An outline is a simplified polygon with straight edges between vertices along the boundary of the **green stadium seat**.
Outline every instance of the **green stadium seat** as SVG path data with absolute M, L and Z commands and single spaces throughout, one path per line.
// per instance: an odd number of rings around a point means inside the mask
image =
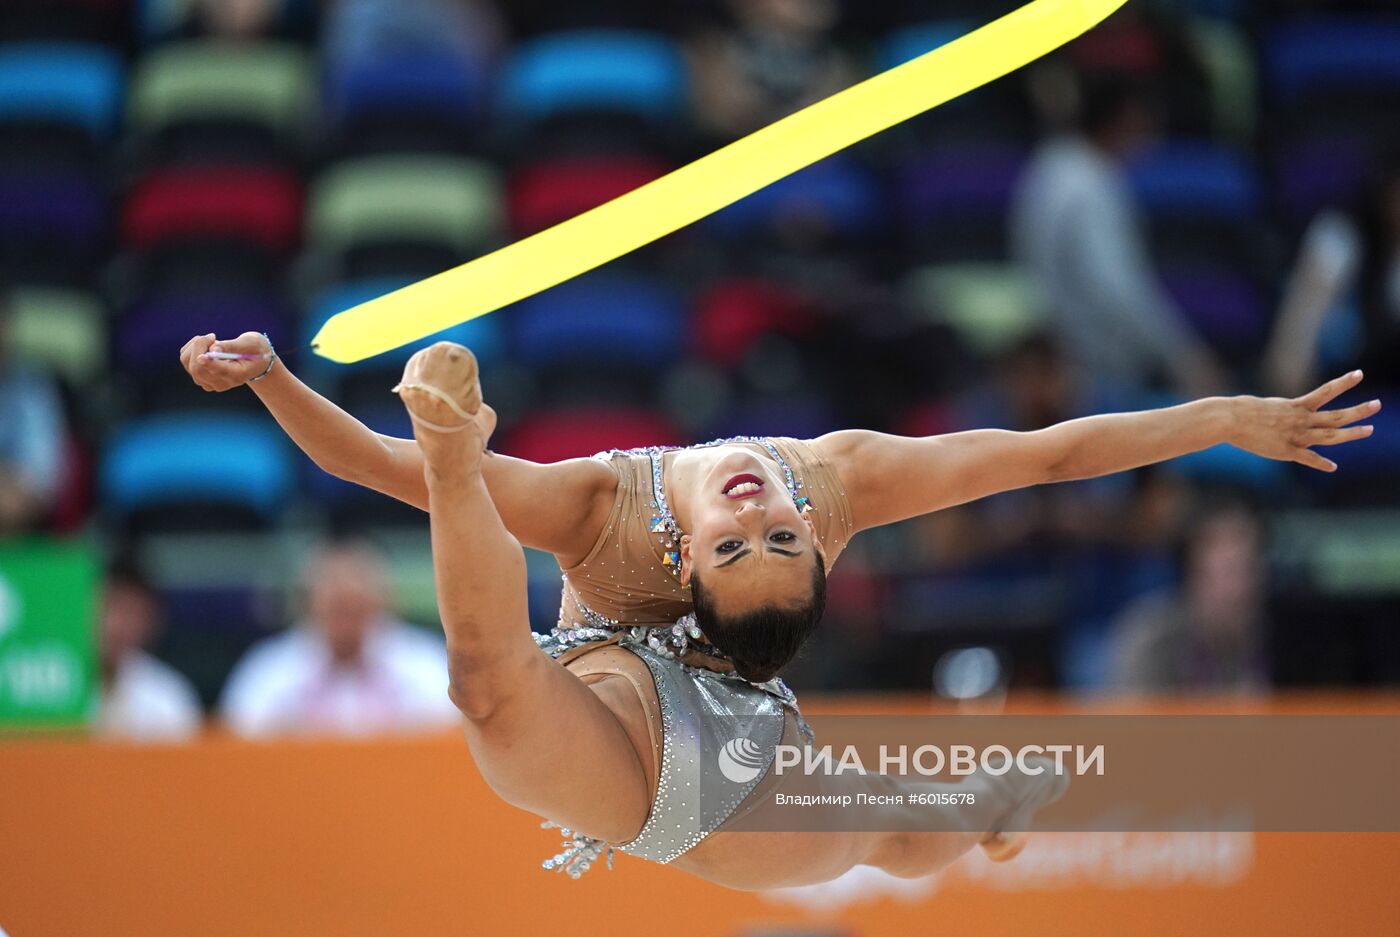
M 1210 87 L 1212 118 L 1216 131 L 1240 144 L 1253 142 L 1257 112 L 1257 64 L 1247 36 L 1235 25 L 1223 20 L 1196 17 L 1190 23 L 1190 37 L 1203 65 Z
M 975 262 L 926 266 L 913 270 L 904 281 L 903 294 L 908 307 L 928 321 L 946 324 L 954 329 L 970 347 L 983 354 L 993 355 L 1044 322 L 1044 310 L 1026 274 L 1012 264 Z
M 306 52 L 293 44 L 278 42 L 239 45 L 209 41 L 188 41 L 162 46 L 143 58 L 136 70 L 130 90 L 130 119 L 135 130 L 149 135 L 175 124 L 189 121 L 206 122 L 225 121 L 263 125 L 285 138 L 299 137 L 314 99 L 314 73 Z
M 86 386 L 103 373 L 106 354 L 106 317 L 102 304 L 95 296 L 80 291 L 45 287 L 22 287 L 14 290 L 10 297 L 11 314 L 10 337 L 18 353 L 23 357 L 41 362 L 50 367 L 73 386 Z
M 328 169 L 314 182 L 308 208 L 307 232 L 310 243 L 319 247 L 342 250 L 369 243 L 403 242 L 444 244 L 463 256 L 495 239 L 502 226 L 502 186 L 496 171 L 482 162 L 463 158 L 417 154 L 368 157 L 343 162 Z

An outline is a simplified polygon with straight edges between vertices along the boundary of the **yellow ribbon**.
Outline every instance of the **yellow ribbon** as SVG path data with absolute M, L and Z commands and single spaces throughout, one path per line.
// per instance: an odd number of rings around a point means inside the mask
M 460 266 L 339 313 L 326 322 L 312 341 L 319 355 L 346 364 L 382 353 L 520 300 L 608 262 L 675 231 L 821 159 L 1017 69 L 1081 35 L 1119 8 L 1127 0 L 1035 0 L 1015 11 L 944 46 L 829 97 L 664 176 L 560 224 Z

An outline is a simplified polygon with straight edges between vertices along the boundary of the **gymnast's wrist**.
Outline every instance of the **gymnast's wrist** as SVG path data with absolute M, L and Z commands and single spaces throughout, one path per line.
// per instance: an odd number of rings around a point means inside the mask
M 246 383 L 251 387 L 271 376 L 277 368 L 280 360 L 275 347 L 265 331 L 260 335 L 266 347 L 264 354 L 267 360 L 265 368 L 258 374 L 249 378 Z
M 1210 437 L 1212 444 L 1223 443 L 1233 443 L 1239 438 L 1247 420 L 1243 413 L 1250 398 L 1230 396 L 1204 398 L 1200 402 L 1208 414 L 1206 421 L 1211 428 Z

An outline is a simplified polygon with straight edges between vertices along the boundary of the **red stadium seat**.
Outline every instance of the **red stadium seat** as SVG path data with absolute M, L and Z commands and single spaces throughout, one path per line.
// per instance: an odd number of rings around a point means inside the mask
M 699 299 L 694 322 L 694 340 L 703 355 L 717 364 L 730 366 L 738 362 L 756 341 L 768 334 L 798 335 L 818 327 L 809 299 L 786 284 L 756 279 L 735 279 L 718 284 Z
M 1077 68 L 1093 73 L 1112 72 L 1147 75 L 1161 68 L 1165 57 L 1160 39 L 1143 23 L 1129 19 L 1109 24 L 1088 33 L 1065 47 L 1070 59 Z
M 643 157 L 579 157 L 542 161 L 526 167 L 510 182 L 509 209 L 511 226 L 519 236 L 532 234 L 606 202 L 665 174 L 669 167 L 661 161 Z
M 549 463 L 577 457 L 586 457 L 609 449 L 678 444 L 684 441 L 680 432 L 664 415 L 646 409 L 619 407 L 594 407 L 543 412 L 527 417 L 502 436 L 499 452 L 538 463 Z
M 192 236 L 228 237 L 252 241 L 276 251 L 288 251 L 296 247 L 302 219 L 302 190 L 295 174 L 281 169 L 206 167 L 202 166 L 158 172 L 137 184 L 128 197 L 122 224 L 123 238 L 130 247 L 146 248 Z

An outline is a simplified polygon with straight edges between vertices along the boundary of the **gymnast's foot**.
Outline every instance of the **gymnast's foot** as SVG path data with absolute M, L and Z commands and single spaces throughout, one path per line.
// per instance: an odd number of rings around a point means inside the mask
M 401 382 L 393 389 L 402 399 L 414 424 L 415 434 L 429 469 L 439 473 L 458 471 L 472 472 L 478 470 L 486 444 L 495 425 L 495 412 L 483 403 L 476 360 L 471 351 L 459 344 L 441 341 L 419 351 L 408 360 Z
M 1053 803 L 1061 798 L 1069 786 L 1069 774 L 1055 774 L 1053 761 L 1048 758 L 1027 758 L 1028 763 L 1043 768 L 1041 775 L 1032 775 L 1013 772 L 1001 778 L 1015 787 L 1016 806 L 1006 814 L 998 829 L 981 840 L 980 845 L 987 857 L 994 862 L 1009 861 L 1019 855 L 1026 846 L 1029 836 L 1028 829 L 1031 816 L 1035 811 Z

